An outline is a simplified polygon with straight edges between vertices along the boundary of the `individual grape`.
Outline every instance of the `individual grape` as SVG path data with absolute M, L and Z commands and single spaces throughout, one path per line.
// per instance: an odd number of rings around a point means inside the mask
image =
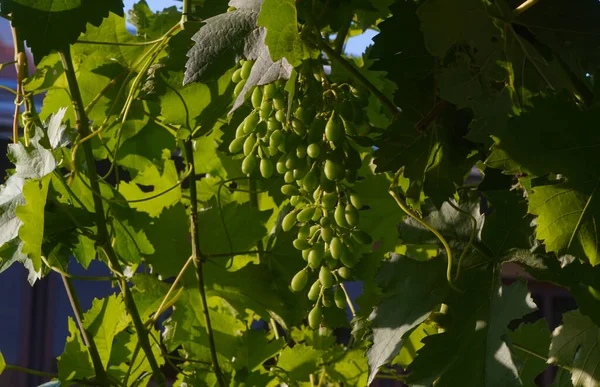
M 333 258 L 335 259 L 339 259 L 344 255 L 346 251 L 346 247 L 341 240 L 337 237 L 333 237 L 330 243 L 330 252 Z
M 340 260 L 344 266 L 351 268 L 352 268 L 358 263 L 358 259 L 355 255 L 348 251 L 347 251 L 341 256 Z
M 321 234 L 322 239 L 327 243 L 330 243 L 332 240 L 334 236 L 334 231 L 329 227 L 322 227 Z
M 327 308 L 331 307 L 333 304 L 331 294 L 331 292 L 327 290 L 324 290 L 323 293 L 321 300 L 322 305 Z
M 232 82 L 236 83 L 236 84 L 240 82 L 242 80 L 241 75 L 241 69 L 236 69 L 232 75 Z
M 287 172 L 287 168 L 285 164 L 285 155 L 284 155 L 277 161 L 276 166 L 276 171 L 280 174 L 284 174 Z
M 303 122 L 297 118 L 293 117 L 291 123 L 292 121 L 292 127 L 294 131 L 297 135 L 302 137 L 306 134 L 306 130 L 305 126 Z
M 284 110 L 282 109 L 280 109 L 276 111 L 275 116 L 276 120 L 280 122 L 280 123 L 284 123 L 286 120 L 286 114 Z
M 276 92 L 276 87 L 274 83 L 270 83 L 270 84 L 265 85 L 263 89 L 263 94 L 265 98 L 273 98 Z
M 321 290 L 321 285 L 319 280 L 316 280 L 312 285 L 309 290 L 307 298 L 312 301 L 316 301 L 317 300 Z
M 298 187 L 295 186 L 290 184 L 286 184 L 281 187 L 281 191 L 284 195 L 288 196 L 297 195 L 300 193 Z
M 351 234 L 352 238 L 359 243 L 366 245 L 370 245 L 373 241 L 371 236 L 367 233 L 365 231 L 359 230 L 353 230 Z
M 330 253 L 326 253 L 324 260 L 327 267 L 331 269 L 335 269 L 339 264 L 339 260 L 334 259 L 331 255 Z
M 238 126 L 236 129 L 235 137 L 236 139 L 240 138 L 245 137 L 246 134 L 244 129 L 245 125 L 245 121 L 242 121 Z
M 323 227 L 329 227 L 331 224 L 331 219 L 327 216 L 323 216 L 320 220 L 320 225 Z
M 330 210 L 334 208 L 337 202 L 338 198 L 338 196 L 336 192 L 329 192 L 324 194 L 323 195 L 322 200 L 322 204 L 324 208 Z
M 335 112 L 333 112 L 328 121 L 326 125 L 325 132 L 327 140 L 332 142 L 336 142 L 340 141 L 343 137 L 343 129 L 339 122 L 339 118 Z
M 316 207 L 315 210 L 315 211 L 311 219 L 311 220 L 315 222 L 319 222 L 319 221 L 322 216 L 322 211 L 320 207 Z
M 302 180 L 306 175 L 308 171 L 307 172 L 307 168 L 303 168 L 305 167 L 301 168 L 295 168 L 293 171 L 293 176 L 295 180 Z
M 268 179 L 273 176 L 274 170 L 273 164 L 271 160 L 267 158 L 262 158 L 260 164 L 260 171 L 263 178 Z
M 336 162 L 331 159 L 327 159 L 325 163 L 324 170 L 325 175 L 329 180 L 334 181 L 342 180 L 345 174 L 344 167 L 340 164 Z
M 306 261 L 308 261 L 308 257 L 310 252 L 310 250 L 302 250 L 301 252 L 302 258 Z
M 244 132 L 247 134 L 252 132 L 256 130 L 256 127 L 260 119 L 258 111 L 254 110 L 249 116 L 247 116 L 244 122 Z
M 317 225 L 311 225 L 309 231 L 309 237 L 311 237 L 311 238 L 315 236 L 318 230 L 320 233 L 320 227 Z
M 260 105 L 260 109 L 259 114 L 261 119 L 266 120 L 270 117 L 273 108 L 270 102 L 266 100 L 264 100 Z
M 285 141 L 285 136 L 281 130 L 276 130 L 272 132 L 269 138 L 270 146 L 277 147 Z
M 278 110 L 284 109 L 285 107 L 285 103 L 283 98 L 279 96 L 278 96 L 274 98 L 273 99 L 273 107 Z
M 246 81 L 245 79 L 242 79 L 236 86 L 234 90 L 234 96 L 239 96 L 243 89 L 245 85 Z
M 303 222 L 301 223 L 307 222 L 311 219 L 315 211 L 315 207 L 307 207 L 309 208 L 305 208 L 298 213 L 297 218 L 298 222 Z
M 320 153 L 320 146 L 314 142 L 307 147 L 307 152 L 308 156 L 314 159 L 318 158 Z
M 290 198 L 290 204 L 295 207 L 297 207 L 302 201 L 301 196 L 297 195 L 295 195 Z M 286 173 L 287 175 L 287 172 Z
M 353 206 L 357 209 L 361 209 L 362 208 L 362 204 L 359 196 L 355 194 L 350 194 L 350 201 Z
M 243 148 L 244 142 L 245 144 L 245 140 L 242 136 L 242 138 L 237 138 L 232 141 L 229 146 L 229 152 L 233 154 L 239 153 Z
M 293 173 L 293 171 L 286 171 L 284 177 L 284 181 L 289 184 L 295 181 Z
M 256 144 L 256 137 L 252 134 L 246 138 L 246 139 L 243 144 L 243 153 L 246 157 L 247 156 L 253 152 L 255 144 Z
M 304 176 L 303 181 L 303 187 L 306 191 L 310 192 L 314 192 L 317 189 L 318 185 L 318 180 L 317 173 L 315 170 L 311 170 Z
M 324 254 L 322 245 L 318 244 L 317 243 L 310 251 L 308 257 L 309 266 L 313 269 L 317 269 L 321 264 L 323 257 Z
M 298 145 L 296 149 L 296 156 L 301 159 L 306 157 L 307 153 L 307 149 L 306 147 L 302 145 Z
M 248 60 L 244 62 L 241 69 L 240 75 L 243 80 L 247 80 L 250 74 L 254 61 L 250 60 Z
M 359 221 L 359 214 L 355 207 L 351 204 L 347 204 L 345 208 L 345 219 L 348 224 L 353 227 L 358 225 Z
M 267 127 L 269 131 L 275 131 L 281 129 L 282 126 L 280 122 L 273 116 L 270 116 L 267 122 Z
M 320 305 L 316 304 L 314 307 L 309 313 L 308 316 L 308 321 L 309 325 L 312 329 L 316 329 L 319 327 L 322 317 L 322 311 Z
M 291 283 L 291 287 L 294 292 L 299 292 L 303 290 L 306 285 L 308 281 L 308 274 L 305 268 L 304 270 L 299 271 L 293 278 Z
M 243 160 L 241 169 L 243 173 L 248 175 L 249 174 L 255 169 L 257 162 L 256 156 L 253 154 L 248 154 Z
M 340 286 L 338 286 L 335 291 L 334 294 L 334 301 L 336 305 L 339 309 L 346 309 L 347 305 L 347 301 L 343 290 L 342 290 Z
M 293 242 L 293 246 L 298 250 L 302 250 L 301 251 L 309 249 L 312 247 L 310 243 L 305 239 L 299 237 L 299 238 L 294 240 Z
M 344 266 L 343 266 L 337 270 L 337 273 L 344 279 L 349 279 L 351 276 L 351 271 L 348 267 Z
M 251 102 L 252 106 L 256 109 L 259 109 L 263 98 L 261 89 L 259 87 L 255 87 L 252 93 L 251 98 Z
M 332 287 L 334 283 L 334 278 L 329 268 L 325 266 L 321 266 L 321 268 L 319 274 L 319 279 L 321 283 L 322 286 L 326 289 Z
M 338 204 L 334 212 L 334 218 L 338 226 L 343 227 L 347 227 L 347 224 L 348 225 L 346 221 L 345 212 L 344 208 L 341 203 L 339 204 Z
M 282 227 L 283 231 L 287 231 L 291 230 L 296 223 L 297 223 L 296 214 L 295 212 L 289 212 L 284 218 L 282 222 Z
M 293 154 L 289 154 L 286 161 L 286 167 L 288 170 L 292 170 L 296 168 L 297 167 L 299 163 L 297 157 Z

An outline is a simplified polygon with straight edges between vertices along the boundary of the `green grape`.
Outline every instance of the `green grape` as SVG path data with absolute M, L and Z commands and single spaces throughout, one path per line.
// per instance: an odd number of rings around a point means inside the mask
M 320 281 L 316 280 L 312 285 L 308 293 L 308 299 L 312 301 L 316 301 L 317 300 L 320 293 L 321 287 Z
M 320 207 L 316 207 L 318 208 L 315 208 L 315 211 L 311 219 L 312 221 L 317 222 L 321 219 L 322 215 L 322 211 Z
M 310 328 L 315 329 L 319 327 L 322 317 L 322 311 L 320 306 L 318 305 L 317 305 L 309 312 L 308 317 L 308 321 Z
M 354 125 L 351 121 L 347 120 L 342 117 L 341 117 L 344 129 L 345 134 L 349 136 L 355 136 L 358 134 L 356 129 Z
M 247 80 L 242 79 L 236 86 L 234 90 L 234 96 L 239 96 L 243 89 L 245 85 L 246 81 Z
M 271 156 L 276 156 L 279 152 L 278 148 L 276 147 L 272 147 L 270 146 L 266 149 L 268 149 L 268 154 Z
M 309 192 L 313 192 L 317 189 L 318 185 L 318 179 L 317 172 L 314 170 L 310 170 L 304 177 L 302 183 L 304 184 L 302 185 L 305 190 Z
M 297 221 L 296 218 L 296 213 L 294 212 L 289 212 L 284 218 L 282 222 L 282 229 L 287 232 L 293 228 Z
M 305 176 L 307 172 L 306 168 L 297 168 L 293 170 L 293 173 L 294 179 L 299 181 L 303 179 Z
M 336 162 L 331 159 L 327 159 L 325 163 L 324 170 L 325 175 L 329 180 L 334 181 L 342 180 L 345 174 L 345 170 L 343 166 Z
M 274 83 L 270 83 L 270 84 L 265 85 L 263 89 L 263 93 L 265 98 L 273 98 L 276 92 L 276 87 Z
M 236 84 L 240 82 L 242 80 L 241 75 L 241 69 L 236 69 L 232 75 L 232 82 L 236 83 Z
M 322 239 L 327 243 L 330 243 L 332 240 L 334 236 L 334 232 L 333 232 L 332 228 L 328 227 L 322 227 L 321 234 Z
M 273 176 L 274 170 L 273 164 L 271 160 L 267 158 L 262 158 L 260 164 L 260 171 L 263 178 L 268 179 Z
M 283 98 L 279 96 L 274 98 L 273 97 L 272 103 L 273 101 L 273 107 L 278 110 L 286 108 L 285 107 L 285 103 Z
M 358 263 L 358 259 L 356 255 L 348 251 L 346 251 L 340 258 L 340 260 L 344 266 L 351 268 L 352 268 Z
M 301 196 L 295 195 L 290 198 L 290 204 L 295 207 L 299 205 L 301 201 L 302 201 Z M 287 172 L 286 173 L 287 175 Z M 285 180 L 285 177 L 284 178 Z
M 269 140 L 270 144 L 270 146 L 277 147 L 285 141 L 285 136 L 281 130 L 275 130 L 270 136 Z
M 243 144 L 243 153 L 246 157 L 247 156 L 253 152 L 255 144 L 256 144 L 256 137 L 252 134 L 246 138 L 246 139 Z
M 356 209 L 360 209 L 362 208 L 362 204 L 359 196 L 355 194 L 350 194 L 350 201 L 352 204 Z
M 282 126 L 281 123 L 274 117 L 272 116 L 268 118 L 267 127 L 269 131 L 273 131 L 280 130 Z
M 321 266 L 319 274 L 319 279 L 321 283 L 321 284 L 325 289 L 329 288 L 333 286 L 335 281 L 330 269 L 325 266 Z
M 284 195 L 288 196 L 297 195 L 300 193 L 298 187 L 295 186 L 290 184 L 286 184 L 281 187 L 281 191 Z
M 294 131 L 297 135 L 301 137 L 305 135 L 306 134 L 306 130 L 305 126 L 303 122 L 297 118 L 293 117 L 291 123 L 292 123 L 292 127 Z
M 338 204 L 334 212 L 334 218 L 338 226 L 343 227 L 347 227 L 348 225 L 346 221 L 345 215 L 345 211 L 343 206 L 340 202 L 340 204 Z
M 353 230 L 351 234 L 352 238 L 359 243 L 366 245 L 370 245 L 373 241 L 371 236 L 367 233 L 365 231 L 359 230 Z
M 243 80 L 245 80 L 249 77 L 254 61 L 250 60 L 246 60 L 242 66 L 240 75 Z
M 323 290 L 323 295 L 321 299 L 322 305 L 327 308 L 331 307 L 333 304 L 331 295 L 330 291 Z
M 331 269 L 335 269 L 339 264 L 339 260 L 334 259 L 331 255 L 332 254 L 327 253 L 324 259 L 327 266 Z
M 245 140 L 242 136 L 242 138 L 237 138 L 232 141 L 229 146 L 229 152 L 233 154 L 239 153 L 243 148 L 244 142 L 245 144 Z
M 331 224 L 331 219 L 327 216 L 323 216 L 320 220 L 320 225 L 323 227 L 329 227 Z
M 260 118 L 264 120 L 267 120 L 271 114 L 272 110 L 272 105 L 267 101 L 265 100 L 261 102 L 260 109 Z
M 298 145 L 296 149 L 296 156 L 301 159 L 306 157 L 307 153 L 307 149 L 306 147 L 302 145 Z
M 244 132 L 247 134 L 252 132 L 255 130 L 260 118 L 259 115 L 258 111 L 255 110 L 247 116 L 244 122 Z
M 285 164 L 288 170 L 292 170 L 296 168 L 297 167 L 299 163 L 297 157 L 293 154 L 289 154 L 286 161 L 286 164 Z
M 309 266 L 313 269 L 314 269 L 318 268 L 321 264 L 323 257 L 324 254 L 323 250 L 323 246 L 319 244 L 316 244 L 310 251 L 308 256 L 308 260 Z
M 307 147 L 307 152 L 308 156 L 314 159 L 318 158 L 320 153 L 320 146 L 314 142 Z
M 293 278 L 291 283 L 291 287 L 294 292 L 299 292 L 303 290 L 306 285 L 308 281 L 308 274 L 305 268 L 304 270 L 299 271 Z
M 253 154 L 249 154 L 243 160 L 241 169 L 243 173 L 248 175 L 249 174 L 255 169 L 257 163 L 257 159 L 255 155 Z
M 280 122 L 280 123 L 284 123 L 286 120 L 286 114 L 284 110 L 282 109 L 280 109 L 276 111 L 275 116 L 276 120 Z
M 310 243 L 305 239 L 296 239 L 293 241 L 293 245 L 297 250 L 301 250 L 301 251 L 310 249 L 312 247 Z
M 351 204 L 347 204 L 345 208 L 345 219 L 348 224 L 353 227 L 358 225 L 359 221 L 359 214 L 355 207 Z
M 310 252 L 310 250 L 302 250 L 301 255 L 302 253 L 302 258 L 306 261 L 308 261 L 308 257 Z
M 331 241 L 329 246 L 331 255 L 335 259 L 339 259 L 344 255 L 346 251 L 346 247 L 341 240 L 337 237 L 333 237 Z
M 284 174 L 287 172 L 287 168 L 283 159 L 285 158 L 285 155 L 284 155 L 277 161 L 276 165 L 276 169 L 279 174 Z
M 291 171 L 286 171 L 284 177 L 284 181 L 289 184 L 293 182 L 294 182 L 295 178 L 294 180 L 293 172 Z
M 334 294 L 334 301 L 336 305 L 339 309 L 346 309 L 347 305 L 346 297 L 345 296 L 344 292 L 341 287 L 342 286 L 338 286 L 335 291 Z
M 235 137 L 236 139 L 239 138 L 245 137 L 246 134 L 245 133 L 244 126 L 245 128 L 245 121 L 242 121 L 238 126 L 236 129 Z
M 256 109 L 259 109 L 261 105 L 262 99 L 263 98 L 261 89 L 259 87 L 255 87 L 252 93 L 251 98 L 251 102 L 252 106 Z
M 321 197 L 322 191 L 319 186 L 313 192 L 313 199 L 315 202 L 319 202 Z
M 328 210 L 329 210 L 333 209 L 336 205 L 338 200 L 338 196 L 336 192 L 326 192 L 328 193 L 324 193 L 322 199 L 321 203 L 324 208 Z
M 339 122 L 337 114 L 333 112 L 328 121 L 326 125 L 325 132 L 327 140 L 333 142 L 337 142 L 343 140 L 343 131 L 342 127 Z
M 310 234 L 309 235 L 310 230 L 310 226 L 307 224 L 303 226 L 302 226 L 298 232 L 298 234 L 297 238 L 300 239 L 305 239 L 309 238 Z
M 351 271 L 348 267 L 344 266 L 343 266 L 337 270 L 337 273 L 344 279 L 349 279 L 351 276 Z
M 313 237 L 318 232 L 316 231 L 320 231 L 320 227 L 317 225 L 312 225 L 311 227 L 310 225 L 309 236 L 309 237 Z
M 309 208 L 305 208 L 298 213 L 297 218 L 298 222 L 300 222 L 304 223 L 310 221 L 313 215 L 314 215 L 315 209 L 314 207 L 307 207 Z

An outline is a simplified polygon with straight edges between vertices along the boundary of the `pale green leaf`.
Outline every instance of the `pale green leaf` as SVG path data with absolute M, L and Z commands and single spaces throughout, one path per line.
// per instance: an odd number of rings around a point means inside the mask
M 60 380 L 65 381 L 71 379 L 81 379 L 93 376 L 95 373 L 89 353 L 83 343 L 77 326 L 74 320 L 70 317 L 68 317 L 68 329 L 70 336 L 67 338 L 64 351 L 58 358 L 57 366 Z

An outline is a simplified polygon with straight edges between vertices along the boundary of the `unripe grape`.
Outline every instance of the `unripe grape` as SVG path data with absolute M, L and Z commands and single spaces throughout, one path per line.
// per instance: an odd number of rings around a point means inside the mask
M 304 223 L 310 221 L 313 215 L 314 215 L 315 209 L 314 207 L 307 207 L 309 208 L 305 208 L 298 213 L 297 218 L 298 222 L 300 222 Z
M 260 88 L 259 87 L 255 87 L 252 93 L 251 98 L 251 102 L 252 106 L 256 109 L 259 109 L 261 105 L 263 96 L 262 97 L 262 92 Z
M 284 218 L 282 222 L 282 229 L 287 232 L 293 228 L 297 221 L 296 218 L 296 213 L 294 212 L 289 212 Z
M 310 225 L 309 237 L 313 237 L 316 233 L 318 231 L 320 231 L 320 227 L 317 225 L 312 225 L 311 227 Z M 321 244 L 321 248 L 323 247 Z
M 294 292 L 299 292 L 303 290 L 306 285 L 308 281 L 308 274 L 305 268 L 304 270 L 299 271 L 293 278 L 291 283 L 291 287 Z
M 293 182 L 294 182 L 295 179 L 294 178 L 293 171 L 286 171 L 284 177 L 284 181 L 289 184 Z
M 321 287 L 319 280 L 316 280 L 312 285 L 308 293 L 308 299 L 312 301 L 316 301 L 317 300 L 320 293 Z
M 293 170 L 293 175 L 295 180 L 302 180 L 305 176 L 307 172 L 306 168 L 297 168 Z
M 320 146 L 314 142 L 307 147 L 307 152 L 308 156 L 314 159 L 318 158 L 318 157 L 320 153 Z
M 298 145 L 296 149 L 296 156 L 301 159 L 306 157 L 307 153 L 307 151 L 306 147 L 302 145 Z
M 345 212 L 344 208 L 341 203 L 339 204 L 338 204 L 334 212 L 334 218 L 339 227 L 347 227 L 348 224 L 347 224 L 345 216 Z
M 331 296 L 331 292 L 329 291 L 324 290 L 323 293 L 321 300 L 322 305 L 327 308 L 331 307 L 333 304 L 332 298 Z
M 295 186 L 290 184 L 286 184 L 281 187 L 281 191 L 284 195 L 288 196 L 297 195 L 300 193 L 298 187 Z
M 241 169 L 243 173 L 248 175 L 249 174 L 255 169 L 257 162 L 256 156 L 253 154 L 249 154 L 243 160 Z
M 331 220 L 328 216 L 324 216 L 320 219 L 320 223 L 322 227 L 329 227 L 331 224 Z
M 343 256 L 346 251 L 346 247 L 341 240 L 337 237 L 333 237 L 329 246 L 330 248 L 330 252 L 333 258 L 335 259 L 339 259 Z
M 329 227 L 323 227 L 321 231 L 321 236 L 322 238 L 326 243 L 330 243 L 331 242 L 333 237 L 334 237 L 334 233 L 332 229 Z M 321 218 L 324 219 L 326 218 Z
M 320 305 L 316 305 L 309 313 L 308 317 L 308 321 L 309 325 L 312 329 L 316 329 L 319 327 L 322 317 L 322 311 Z
M 286 164 L 285 164 L 288 170 L 292 170 L 296 168 L 298 165 L 299 164 L 298 161 L 297 157 L 293 154 L 289 154 L 286 161 Z
M 330 270 L 330 269 L 325 266 L 322 266 L 319 273 L 319 279 L 321 283 L 322 286 L 327 289 L 328 288 L 332 287 L 334 283 L 334 278 Z
M 317 187 L 313 192 L 313 199 L 315 202 L 319 202 L 322 193 L 322 189 L 321 191 L 320 187 Z
M 309 238 L 310 234 L 309 233 L 310 227 L 307 223 L 307 225 L 302 226 L 298 232 L 298 239 L 305 239 Z
M 318 179 L 317 174 L 315 170 L 311 170 L 304 176 L 303 181 L 303 187 L 306 191 L 311 192 L 315 191 L 318 186 Z
M 308 261 L 308 255 L 309 257 L 310 250 L 302 250 L 301 254 L 303 259 L 306 261 Z
M 292 127 L 294 131 L 297 135 L 301 137 L 305 135 L 306 134 L 306 130 L 305 126 L 303 122 L 297 118 L 293 117 L 291 123 L 292 123 Z
M 322 200 L 321 202 L 324 208 L 330 210 L 334 208 L 338 200 L 338 196 L 336 192 L 328 192 L 323 194 Z
M 361 209 L 362 207 L 362 203 L 359 196 L 355 194 L 350 194 L 350 201 L 353 206 L 357 209 Z
M 358 261 L 358 257 L 350 251 L 347 251 L 341 256 L 340 261 L 347 267 L 352 268 L 356 265 Z
M 286 114 L 284 110 L 282 109 L 276 110 L 275 117 L 280 123 L 284 123 L 286 120 Z
M 324 170 L 325 175 L 329 180 L 334 181 L 342 180 L 345 174 L 344 167 L 340 164 L 328 158 L 325 163 Z
M 271 160 L 267 158 L 262 158 L 260 164 L 260 171 L 263 178 L 268 179 L 273 175 L 274 171 L 274 169 L 273 164 Z
M 236 86 L 234 90 L 234 96 L 239 96 L 243 89 L 245 85 L 246 81 L 247 80 L 242 79 Z
M 346 298 L 344 292 L 341 288 L 342 287 L 338 286 L 335 291 L 334 294 L 334 301 L 336 305 L 339 309 L 344 309 L 347 307 L 347 303 Z
M 322 215 L 322 211 L 320 207 L 316 207 L 318 208 L 315 208 L 315 211 L 311 219 L 312 221 L 317 222 L 321 219 Z
M 301 250 L 301 251 L 309 249 L 312 247 L 310 243 L 305 239 L 301 239 L 299 238 L 300 239 L 296 239 L 293 241 L 293 245 L 297 250 Z
M 250 60 L 247 60 L 242 66 L 240 75 L 243 80 L 245 80 L 249 77 L 254 61 Z
M 339 122 L 339 118 L 335 112 L 333 112 L 328 121 L 326 125 L 325 132 L 327 140 L 333 142 L 337 142 L 343 139 L 343 133 L 344 135 L 343 129 Z
M 316 244 L 310 251 L 308 256 L 308 260 L 309 266 L 313 269 L 314 269 L 318 268 L 321 264 L 324 255 L 323 246 L 319 244 Z
M 271 114 L 272 110 L 272 105 L 267 101 L 265 100 L 261 102 L 260 109 L 260 118 L 264 120 L 267 120 Z
M 241 69 L 236 69 L 232 75 L 232 82 L 236 83 L 236 84 L 240 82 L 242 80 L 241 75 Z
M 263 93 L 265 98 L 271 98 L 275 95 L 276 89 L 276 87 L 274 83 L 270 83 L 270 84 L 265 85 L 263 89 Z
M 345 208 L 345 219 L 348 224 L 353 227 L 358 225 L 359 221 L 359 214 L 355 207 L 351 204 L 347 204 Z
M 246 117 L 244 125 L 244 132 L 247 134 L 252 132 L 255 130 L 260 118 L 258 112 L 259 111 L 254 110 L 250 115 Z
M 273 107 L 278 110 L 286 108 L 285 107 L 285 103 L 283 98 L 279 96 L 274 98 L 273 97 L 272 103 L 273 101 Z
M 280 130 L 282 126 L 281 123 L 274 117 L 272 116 L 268 118 L 267 127 L 269 131 L 273 131 Z
M 236 129 L 235 138 L 243 138 L 246 134 L 244 129 L 245 125 L 245 121 L 242 121 L 238 126 Z
M 275 130 L 270 136 L 269 140 L 270 144 L 270 146 L 277 147 L 282 143 L 285 141 L 285 136 L 281 130 Z
M 233 154 L 239 153 L 243 148 L 244 142 L 245 144 L 245 139 L 243 138 L 236 138 L 230 143 L 229 148 L 229 152 Z
M 344 266 L 340 267 L 337 272 L 339 276 L 343 278 L 344 279 L 349 279 L 351 276 L 351 271 L 348 267 Z
M 281 158 L 276 164 L 276 169 L 279 174 L 284 174 L 287 172 L 287 168 L 285 165 L 285 160 L 284 162 Z M 284 155 L 282 158 L 283 158 L 286 156 Z
M 297 195 L 295 195 L 290 198 L 290 204 L 295 207 L 299 205 L 301 201 L 301 197 Z M 287 175 L 287 172 L 286 173 Z
M 364 231 L 360 230 L 353 230 L 351 234 L 352 238 L 359 243 L 366 245 L 369 245 L 373 243 L 372 238 L 369 234 Z
M 329 253 L 326 253 L 326 254 L 324 259 L 327 266 L 331 269 L 335 269 L 339 264 L 339 260 L 334 259 Z
M 256 143 L 256 137 L 252 134 L 246 138 L 246 139 L 243 144 L 243 153 L 246 157 L 247 156 L 252 153 L 253 150 Z

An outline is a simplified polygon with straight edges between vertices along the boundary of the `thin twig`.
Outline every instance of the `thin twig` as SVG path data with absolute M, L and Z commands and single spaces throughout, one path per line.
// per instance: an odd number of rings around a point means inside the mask
M 6 364 L 5 369 L 7 370 L 24 373 L 45 378 L 54 379 L 59 379 L 59 376 L 55 374 L 35 370 L 23 367 L 12 365 Z M 98 386 L 100 385 L 98 381 L 94 381 L 82 379 L 70 379 L 65 381 L 65 385 L 67 385 L 71 382 L 82 385 Z
M 450 201 L 448 201 L 449 205 L 457 211 L 462 214 L 470 218 L 472 225 L 469 242 L 468 243 L 463 250 L 459 258 L 457 265 L 456 273 L 454 277 L 454 281 L 457 281 L 460 275 L 462 262 L 464 258 L 470 249 L 473 243 L 476 232 L 477 226 L 477 220 L 470 214 L 460 208 Z
M 192 140 L 189 138 L 184 142 L 186 158 L 191 169 L 190 178 L 190 228 L 192 247 L 192 257 L 196 270 L 196 274 L 200 296 L 202 312 L 204 316 L 207 336 L 208 338 L 212 364 L 220 387 L 225 387 L 226 385 L 219 366 L 213 332 L 211 323 L 206 295 L 203 270 L 203 262 L 205 259 L 201 254 L 199 246 L 200 242 L 199 238 L 198 221 L 198 204 L 196 186 L 196 175 Z
M 190 256 L 180 271 L 166 294 L 163 299 L 157 310 L 149 321 L 152 322 L 156 321 L 156 320 L 165 309 L 165 305 L 170 296 L 183 276 L 186 270 L 193 261 L 193 256 Z
M 98 41 L 82 40 L 78 40 L 74 43 L 79 44 L 87 44 L 98 45 L 121 46 L 143 46 L 152 45 L 154 44 L 162 41 L 162 38 L 160 38 L 155 40 L 143 42 L 116 42 Z
M 119 279 L 121 290 L 124 296 L 125 305 L 132 319 L 141 346 L 144 351 L 158 385 L 165 386 L 166 382 L 154 355 L 144 326 L 127 281 L 124 277 L 120 262 L 111 244 L 105 216 L 102 199 L 96 195 L 92 195 L 94 204 L 99 246 L 105 254 L 110 264 L 111 269 Z M 71 56 L 70 48 L 68 46 L 60 51 L 60 55 L 69 88 L 76 117 L 76 126 L 81 137 L 89 135 L 90 131 L 88 118 L 84 110 L 84 106 Z M 90 142 L 84 142 L 83 147 L 91 186 L 93 191 L 100 192 L 100 188 L 93 151 Z
M 526 0 L 521 4 L 513 10 L 513 16 L 515 17 L 520 15 L 526 11 L 535 4 L 536 4 L 538 0 Z

